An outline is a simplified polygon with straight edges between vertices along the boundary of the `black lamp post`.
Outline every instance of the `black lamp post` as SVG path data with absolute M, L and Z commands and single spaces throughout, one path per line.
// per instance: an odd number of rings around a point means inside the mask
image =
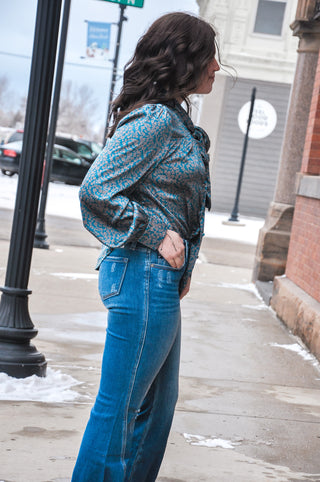
M 70 10 L 71 0 L 65 0 L 64 5 L 62 22 L 59 45 L 59 50 L 56 70 L 54 90 L 50 116 L 50 120 L 47 145 L 46 154 L 46 159 L 41 192 L 40 204 L 37 221 L 34 243 L 34 247 L 45 249 L 49 249 L 49 245 L 46 241 L 47 236 L 45 226 L 45 215 L 48 191 L 52 167 L 52 159 L 55 136 L 56 126 L 58 115 L 60 95 L 62 79 L 64 60 Z
M 11 376 L 21 378 L 33 375 L 46 376 L 46 361 L 44 355 L 38 352 L 30 342 L 37 334 L 29 314 L 28 305 L 28 297 L 31 292 L 28 288 L 33 245 L 45 149 L 55 63 L 61 8 L 61 0 L 38 0 L 34 41 L 26 115 L 23 147 L 20 161 L 19 176 L 5 282 L 5 286 L 1 288 L 2 294 L 0 305 L 0 371 L 4 372 Z
M 248 119 L 247 122 L 247 127 L 245 136 L 244 141 L 241 161 L 236 193 L 234 205 L 228 222 L 233 223 L 233 222 L 237 223 L 239 222 L 238 213 L 238 208 L 241 188 L 244 169 L 247 149 L 248 143 L 250 126 L 251 124 L 254 107 L 256 92 L 255 86 L 252 90 L 251 101 Z

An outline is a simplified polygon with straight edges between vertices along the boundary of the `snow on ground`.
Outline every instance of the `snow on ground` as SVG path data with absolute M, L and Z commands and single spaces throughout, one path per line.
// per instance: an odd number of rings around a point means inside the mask
M 80 395 L 75 391 L 71 387 L 81 384 L 71 376 L 48 368 L 46 377 L 39 377 L 35 375 L 25 378 L 18 379 L 11 377 L 4 373 L 0 373 L 0 400 L 38 401 L 40 402 L 55 403 L 72 402 L 79 399 Z
M 291 344 L 286 344 L 270 343 L 270 346 L 285 349 L 283 350 L 288 350 L 296 353 L 304 359 L 304 360 L 312 362 L 314 366 L 319 366 L 319 363 L 315 356 L 310 353 L 307 349 L 302 347 L 301 345 L 297 343 Z
M 200 435 L 195 435 L 186 433 L 182 433 L 187 442 L 191 444 L 192 445 L 199 446 L 203 446 L 212 448 L 216 448 L 218 447 L 228 449 L 233 449 L 235 444 L 231 442 L 227 440 L 213 437 L 207 437 Z M 237 446 L 239 444 L 237 443 L 236 443 Z
M 262 300 L 262 298 L 254 283 L 241 284 L 235 283 L 226 283 L 222 282 L 215 285 L 218 287 L 234 289 L 237 289 L 250 292 L 254 294 L 255 296 L 261 300 Z
M 240 224 L 226 225 L 222 223 L 229 220 L 230 215 L 221 213 L 212 213 L 207 212 L 205 222 L 205 235 L 208 237 L 235 240 L 245 243 L 254 245 L 257 243 L 259 231 L 264 223 L 264 219 L 240 216 Z M 77 219 L 81 219 L 80 207 L 78 197 L 79 187 L 67 185 L 60 183 L 51 183 L 49 185 L 46 214 L 68 217 Z M 14 209 L 18 176 L 9 177 L 0 173 L 0 208 Z
M 249 244 L 256 245 L 258 241 L 259 231 L 264 224 L 264 219 L 251 217 L 239 216 L 240 221 L 239 224 L 235 223 L 226 225 L 222 223 L 229 220 L 230 214 L 222 213 L 216 213 L 206 212 L 205 225 L 205 236 L 207 237 L 234 240 Z
M 53 183 L 52 181 L 49 185 L 46 212 L 50 215 L 55 215 L 79 219 L 81 219 L 81 216 L 78 195 L 79 187 L 77 186 L 66 185 L 62 183 Z M 10 177 L 0 173 L 0 208 L 14 209 L 18 177 L 17 175 Z

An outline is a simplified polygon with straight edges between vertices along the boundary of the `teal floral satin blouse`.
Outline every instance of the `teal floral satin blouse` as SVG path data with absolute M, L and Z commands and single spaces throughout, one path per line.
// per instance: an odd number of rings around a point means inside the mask
M 134 110 L 121 120 L 112 138 L 108 140 L 106 145 L 89 170 L 81 186 L 79 195 L 84 226 L 104 245 L 99 262 L 114 248 L 123 246 L 129 242 L 137 242 L 156 250 L 165 236 L 168 229 L 178 232 L 182 238 L 189 242 L 189 258 L 181 289 L 186 283 L 191 274 L 198 255 L 203 234 L 205 207 L 210 208 L 209 158 L 207 153 L 209 146 L 208 137 L 202 129 L 194 126 L 189 116 L 178 102 L 169 105 L 159 104 L 148 104 Z

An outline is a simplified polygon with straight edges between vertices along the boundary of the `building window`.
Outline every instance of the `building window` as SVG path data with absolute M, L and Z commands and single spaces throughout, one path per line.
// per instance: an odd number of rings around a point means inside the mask
M 281 36 L 285 12 L 286 5 L 286 1 L 268 0 L 258 0 L 258 5 L 255 22 L 254 29 L 254 33 L 266 34 L 270 35 Z

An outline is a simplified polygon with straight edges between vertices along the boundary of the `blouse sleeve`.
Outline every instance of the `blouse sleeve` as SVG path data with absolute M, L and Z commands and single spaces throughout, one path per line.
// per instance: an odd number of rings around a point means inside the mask
M 157 249 L 169 228 L 168 223 L 164 217 L 154 216 L 140 204 L 130 199 L 130 194 L 145 175 L 155 167 L 156 163 L 164 157 L 167 149 L 170 132 L 170 117 L 165 108 L 159 105 L 149 105 L 136 110 L 121 120 L 112 138 L 108 141 L 106 146 L 90 168 L 81 186 L 79 194 L 83 221 L 85 227 L 97 238 L 103 243 L 111 247 L 118 247 L 129 241 L 141 241 L 150 248 Z

